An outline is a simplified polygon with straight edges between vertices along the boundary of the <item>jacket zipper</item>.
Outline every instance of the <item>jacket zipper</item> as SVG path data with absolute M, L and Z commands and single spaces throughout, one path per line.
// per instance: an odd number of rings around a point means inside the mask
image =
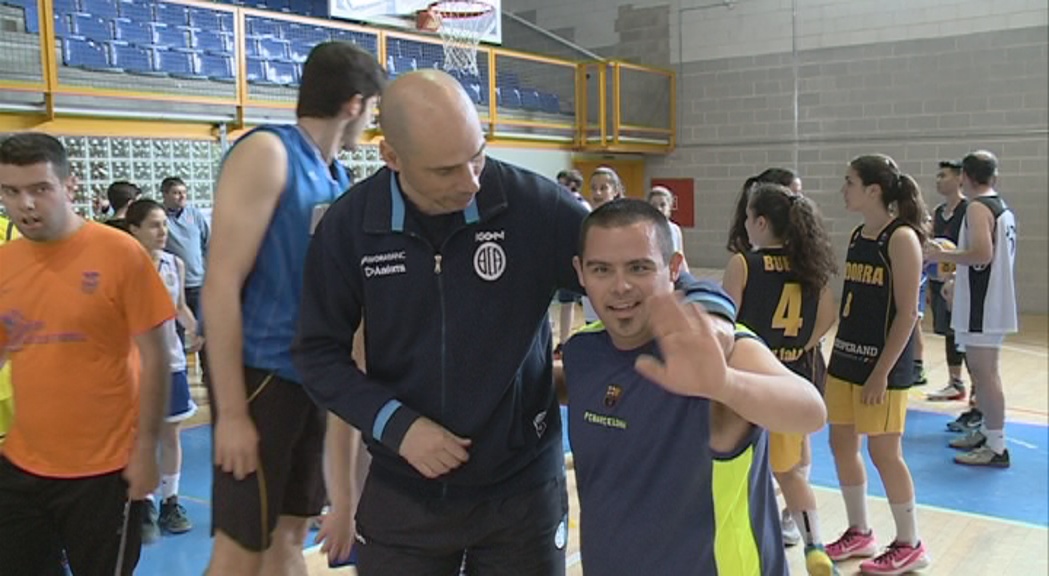
M 442 255 L 439 251 L 434 253 L 434 273 L 436 277 L 438 293 L 440 314 L 440 368 L 441 374 L 440 378 L 441 386 L 440 411 L 441 419 L 443 422 L 446 408 L 446 324 L 445 301 L 443 291 L 443 282 L 441 262 L 442 262 Z M 447 483 L 440 480 L 441 488 L 441 499 L 447 498 Z

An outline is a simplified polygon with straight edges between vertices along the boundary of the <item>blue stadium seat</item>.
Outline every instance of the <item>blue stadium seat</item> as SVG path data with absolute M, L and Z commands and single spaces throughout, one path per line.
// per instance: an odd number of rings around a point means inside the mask
M 153 21 L 153 3 L 125 1 L 121 1 L 117 3 L 118 9 L 118 14 L 120 19 L 132 22 L 149 22 Z
M 219 55 L 233 55 L 233 38 L 232 34 L 217 31 L 197 29 L 192 32 L 192 44 L 193 48 L 203 53 Z
M 182 5 L 163 2 L 158 2 L 155 7 L 155 21 L 170 26 L 187 26 L 189 22 L 188 17 L 188 11 L 187 7 Z
M 355 44 L 374 55 L 378 56 L 378 36 L 361 32 L 341 30 L 332 30 L 332 40 L 350 42 Z
M 114 42 L 110 44 L 112 65 L 127 72 L 137 74 L 149 74 L 153 72 L 153 67 L 154 63 L 149 50 L 145 48 L 130 45 L 123 42 Z
M 112 0 L 81 0 L 81 8 L 83 12 L 97 18 L 112 19 L 118 17 L 118 10 L 117 3 Z
M 138 21 L 128 21 L 116 20 L 114 23 L 114 35 L 117 40 L 123 42 L 141 46 L 149 46 L 154 44 L 154 39 L 153 24 L 148 22 Z
M 71 31 L 73 37 L 103 42 L 107 42 L 113 39 L 113 27 L 111 21 L 82 14 L 74 14 L 71 18 L 72 24 Z
M 159 46 L 170 49 L 183 50 L 189 49 L 189 35 L 186 29 L 172 26 L 156 25 L 154 28 L 154 43 Z
M 285 29 L 285 38 L 293 43 L 304 44 L 311 47 L 319 43 L 326 42 L 331 40 L 331 31 L 324 28 L 313 26 L 307 26 L 296 24 L 289 24 Z
M 82 12 L 78 0 L 53 0 L 53 9 L 55 14 L 67 14 L 80 13 Z
M 528 88 L 524 89 L 520 89 L 519 91 L 521 99 L 521 105 L 523 109 L 530 111 L 540 111 L 542 107 L 541 105 L 540 96 L 537 90 Z
M 155 49 L 156 69 L 174 77 L 191 78 L 200 78 L 196 73 L 195 54 L 187 51 Z
M 266 83 L 266 72 L 264 64 L 264 61 L 256 58 L 248 57 L 246 61 L 246 80 L 250 83 Z
M 503 108 L 511 110 L 520 109 L 522 106 L 521 96 L 519 90 L 516 88 L 496 87 L 497 106 Z
M 265 60 L 276 61 L 289 61 L 289 49 L 287 41 L 274 38 L 259 38 L 258 43 L 259 53 Z
M 417 68 L 417 63 L 415 59 L 408 57 L 394 56 L 392 60 L 392 68 L 396 70 L 398 74 L 416 70 Z
M 295 64 L 287 62 L 268 61 L 264 63 L 266 71 L 266 78 L 270 83 L 289 86 L 298 84 L 298 74 Z
M 268 19 L 247 16 L 245 19 L 246 30 L 247 34 L 258 37 L 283 38 L 283 30 L 280 22 Z
M 67 14 L 55 12 L 53 16 L 54 20 L 55 35 L 57 39 L 60 39 L 68 37 L 72 35 L 70 24 L 70 16 Z
M 24 19 L 24 28 L 27 33 L 34 34 L 39 34 L 39 7 L 36 0 L 1 0 L 0 4 L 4 4 L 15 7 L 22 8 Z
M 213 31 L 221 31 L 231 33 L 234 31 L 234 14 L 227 12 L 202 8 L 191 8 L 189 12 L 189 27 Z
M 233 59 L 229 56 L 225 56 L 209 54 L 199 54 L 197 60 L 198 65 L 196 72 L 198 75 L 203 76 L 215 81 L 226 82 L 233 82 L 235 78 L 233 67 Z
M 290 61 L 301 64 L 305 61 L 316 43 L 311 43 L 302 41 L 292 40 L 289 45 L 289 57 Z
M 108 52 L 105 44 L 89 40 L 66 38 L 62 42 L 64 64 L 68 66 L 77 67 L 90 70 L 115 71 L 110 63 Z
M 539 94 L 541 105 L 541 109 L 544 113 L 553 114 L 558 114 L 561 112 L 559 98 L 556 94 L 544 92 L 539 92 Z

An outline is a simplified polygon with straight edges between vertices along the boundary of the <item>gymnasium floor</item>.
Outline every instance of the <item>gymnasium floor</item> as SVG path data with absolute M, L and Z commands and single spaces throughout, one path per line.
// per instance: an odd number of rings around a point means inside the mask
M 1049 574 L 1049 424 L 1047 382 L 1049 378 L 1049 343 L 1046 317 L 1023 317 L 1021 333 L 1008 340 L 1001 357 L 1002 374 L 1009 408 L 1007 434 L 1013 466 L 1007 470 L 969 469 L 952 464 L 953 451 L 945 446 L 952 435 L 943 427 L 962 406 L 957 403 L 928 403 L 923 394 L 942 386 L 947 379 L 942 338 L 927 332 L 925 357 L 930 384 L 913 390 L 903 450 L 914 474 L 919 508 L 919 529 L 935 564 L 923 574 L 961 576 L 984 576 L 991 574 L 1026 576 Z M 209 427 L 203 424 L 184 431 L 184 463 L 181 497 L 197 527 L 186 535 L 164 537 L 160 542 L 145 548 L 136 574 L 147 576 L 196 576 L 201 574 L 210 553 L 209 526 Z M 816 489 L 824 540 L 831 541 L 846 524 L 825 430 L 814 437 L 812 481 Z M 895 531 L 890 511 L 875 470 L 868 460 L 871 523 L 881 538 L 890 538 Z M 570 474 L 571 518 L 568 554 L 568 576 L 581 576 L 578 549 L 578 507 L 574 492 L 574 476 Z M 313 532 L 303 546 L 311 575 L 356 574 L 351 567 L 331 571 L 312 545 Z M 799 547 L 788 550 L 793 575 L 804 574 L 803 557 Z M 843 564 L 843 574 L 858 574 L 857 561 Z

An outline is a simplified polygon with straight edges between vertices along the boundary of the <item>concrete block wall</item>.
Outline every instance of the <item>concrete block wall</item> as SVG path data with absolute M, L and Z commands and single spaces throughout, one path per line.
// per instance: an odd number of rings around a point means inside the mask
M 647 164 L 648 177 L 695 177 L 697 219 L 695 228 L 685 231 L 686 251 L 698 266 L 722 266 L 727 258 L 724 245 L 734 203 L 743 179 L 771 165 L 795 166 L 802 175 L 806 191 L 819 203 L 843 256 L 846 238 L 858 218 L 844 211 L 839 192 L 846 164 L 855 155 L 873 152 L 888 153 L 920 181 L 930 208 L 938 202 L 933 182 L 938 161 L 982 147 L 994 151 L 1002 161 L 999 187 L 1018 215 L 1020 230 L 1018 280 L 1021 308 L 1027 312 L 1047 312 L 1049 235 L 1049 7 L 1043 0 L 938 0 L 918 3 L 904 0 L 733 0 L 731 9 L 719 0 L 644 0 L 612 9 L 615 2 L 596 0 L 554 5 L 550 0 L 503 0 L 507 11 L 526 4 L 540 26 L 553 19 L 583 46 L 610 47 L 631 28 L 621 15 L 666 13 L 664 34 L 647 19 L 644 33 L 667 39 L 671 63 L 678 69 L 678 150 L 666 157 L 652 157 Z M 682 30 L 679 51 L 677 28 Z

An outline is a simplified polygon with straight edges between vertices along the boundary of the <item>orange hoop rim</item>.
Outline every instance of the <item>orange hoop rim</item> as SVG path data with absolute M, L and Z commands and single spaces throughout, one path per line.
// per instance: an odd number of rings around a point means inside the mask
M 429 6 L 429 10 L 442 19 L 449 19 L 451 20 L 477 18 L 495 11 L 494 5 L 477 0 L 446 0 L 434 2 Z M 443 9 L 442 6 L 454 5 L 471 4 L 478 8 L 473 10 L 453 9 Z

